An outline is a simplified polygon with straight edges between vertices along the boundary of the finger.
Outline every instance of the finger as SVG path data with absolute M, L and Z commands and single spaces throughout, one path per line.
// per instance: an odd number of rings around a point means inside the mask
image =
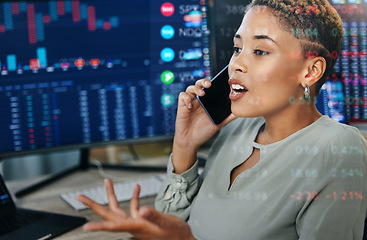
M 77 198 L 77 200 L 81 202 L 87 206 L 92 210 L 98 215 L 104 219 L 114 219 L 114 217 L 115 217 L 113 213 L 103 206 L 97 203 L 88 197 L 84 195 L 78 195 Z
M 113 221 L 109 222 L 90 222 L 84 225 L 83 228 L 84 231 L 100 231 L 121 232 L 128 232 L 139 239 L 168 239 L 161 237 L 165 235 L 165 230 L 155 225 L 143 220 L 143 221 L 131 219 L 127 219 L 126 221 L 120 222 Z
M 128 232 L 135 236 L 139 236 L 139 239 L 145 239 L 150 238 L 153 236 L 159 237 L 157 238 L 155 239 L 162 239 L 160 237 L 164 231 L 161 227 L 144 220 L 138 220 L 130 218 L 121 221 L 112 221 L 96 222 L 92 222 L 86 223 L 83 227 L 83 231 L 107 231 L 124 232 Z
M 195 82 L 195 85 L 191 85 L 187 87 L 186 92 L 192 94 L 198 95 L 200 96 L 204 93 L 203 88 L 209 88 L 211 85 L 211 81 L 207 79 L 200 79 Z
M 108 200 L 110 209 L 115 212 L 119 214 L 123 217 L 128 217 L 128 216 L 125 211 L 120 208 L 114 191 L 113 183 L 111 179 L 105 179 L 105 184 Z
M 201 79 L 197 81 L 196 82 L 194 86 L 194 90 L 196 95 L 200 96 L 204 96 L 205 94 L 204 88 L 209 88 L 211 85 L 211 81 L 207 79 Z
M 81 194 L 77 196 L 77 200 L 81 202 L 85 205 L 89 207 L 94 206 L 92 205 L 99 204 L 95 202 L 90 198 L 82 194 Z
M 107 231 L 105 224 L 105 222 L 89 222 L 83 225 L 83 230 L 86 231 L 101 231 L 105 230 Z
M 114 191 L 113 182 L 109 179 L 105 179 L 104 181 L 107 195 L 110 209 L 114 210 L 114 209 L 118 208 L 118 204 Z
M 197 80 L 195 83 L 195 87 L 196 86 L 200 88 L 209 88 L 211 85 L 211 81 L 207 79 L 204 78 L 204 79 Z
M 83 230 L 86 231 L 124 231 L 128 232 L 137 231 L 142 231 L 143 227 L 143 223 L 130 219 L 125 219 L 127 220 L 119 221 L 111 221 L 95 222 L 91 222 L 87 223 L 83 226 Z
M 195 95 L 200 96 L 206 95 L 205 94 L 205 92 L 202 87 L 199 87 L 195 85 L 191 85 L 186 88 L 186 93 L 189 94 L 191 98 L 195 98 L 197 96 Z
M 133 219 L 138 217 L 139 205 L 139 201 L 140 189 L 141 189 L 139 184 L 136 184 L 132 197 L 130 204 L 130 213 Z
M 179 96 L 179 103 L 180 105 L 184 105 L 189 109 L 191 109 L 193 107 L 193 103 L 192 101 L 196 99 L 196 96 L 204 96 L 205 94 L 205 90 L 204 92 L 203 88 L 207 88 L 211 86 L 211 84 L 210 80 L 206 79 L 201 79 L 197 81 L 196 81 L 195 85 L 192 85 L 188 86 L 185 92 L 181 92 Z
M 192 95 L 192 96 L 186 92 L 181 92 L 179 96 L 179 104 L 183 106 L 185 106 L 189 109 L 191 109 L 193 105 L 192 100 L 194 100 L 196 98 L 195 95 Z

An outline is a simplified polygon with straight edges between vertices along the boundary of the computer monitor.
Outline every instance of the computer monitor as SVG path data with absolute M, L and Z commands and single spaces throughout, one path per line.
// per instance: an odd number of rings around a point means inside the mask
M 143 0 L 139 1 L 101 0 L 39 0 L 37 1 L 9 1 L 0 3 L 0 93 L 0 158 L 43 151 L 55 151 L 66 148 L 86 148 L 105 144 L 153 140 L 173 137 L 178 94 L 198 79 L 210 76 L 210 52 L 209 31 L 207 21 L 207 4 L 205 0 Z
M 367 0 L 331 0 L 332 3 L 344 22 L 344 33 L 341 52 L 329 81 L 331 87 L 325 84 L 323 89 L 329 96 L 327 99 L 330 114 L 343 122 L 355 123 L 358 122 L 365 122 L 367 119 Z M 344 119 L 339 119 L 343 112 L 342 111 L 344 105 Z M 341 98 L 341 92 L 345 94 Z
M 338 121 L 343 123 L 364 122 L 367 120 L 367 0 L 332 0 L 330 2 L 340 15 L 344 23 L 344 34 L 341 53 L 334 68 L 333 72 L 321 90 L 317 100 L 317 107 L 321 113 L 325 114 Z M 226 1 L 214 1 L 213 6 L 213 15 L 215 27 L 212 27 L 215 45 L 212 52 L 215 60 L 213 63 L 213 72 L 219 71 L 223 67 L 227 65 L 232 54 L 233 42 L 233 38 L 242 19 L 247 5 L 252 1 L 248 0 L 228 0 Z

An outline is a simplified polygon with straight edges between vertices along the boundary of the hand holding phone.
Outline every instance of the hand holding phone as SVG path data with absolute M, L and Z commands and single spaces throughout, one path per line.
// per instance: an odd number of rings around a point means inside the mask
M 229 80 L 227 69 L 228 69 L 228 65 L 220 71 L 211 81 L 212 84 L 210 88 L 202 89 L 205 91 L 205 95 L 201 97 L 197 96 L 200 103 L 214 124 L 218 125 L 224 121 L 231 113 L 231 102 L 229 98 L 230 88 L 228 82 L 228 78 Z

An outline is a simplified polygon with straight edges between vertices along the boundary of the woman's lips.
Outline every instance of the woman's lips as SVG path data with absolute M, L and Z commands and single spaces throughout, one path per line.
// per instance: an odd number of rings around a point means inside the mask
M 241 82 L 235 79 L 229 79 L 228 83 L 229 83 L 231 90 L 230 94 L 229 95 L 230 100 L 234 101 L 238 100 L 244 96 L 246 94 L 248 90 L 245 85 Z

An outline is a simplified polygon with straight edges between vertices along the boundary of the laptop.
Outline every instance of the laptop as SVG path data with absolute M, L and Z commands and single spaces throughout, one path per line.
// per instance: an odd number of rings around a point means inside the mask
M 60 214 L 17 208 L 6 186 L 1 174 L 0 175 L 0 240 L 12 240 L 25 239 L 34 240 L 32 239 L 42 240 L 49 239 L 62 234 L 70 230 L 80 226 L 86 222 L 86 218 L 80 217 Z

